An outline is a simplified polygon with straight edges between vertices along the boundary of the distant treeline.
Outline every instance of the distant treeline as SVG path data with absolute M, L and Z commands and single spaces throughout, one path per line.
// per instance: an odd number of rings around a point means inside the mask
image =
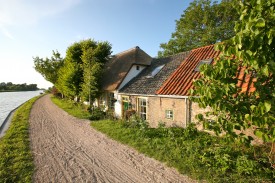
M 2 82 L 0 84 L 0 92 L 5 91 L 34 91 L 39 89 L 38 87 L 37 89 L 37 84 L 28 84 L 24 83 L 22 84 L 14 84 L 11 82 L 6 82 L 8 83 Z

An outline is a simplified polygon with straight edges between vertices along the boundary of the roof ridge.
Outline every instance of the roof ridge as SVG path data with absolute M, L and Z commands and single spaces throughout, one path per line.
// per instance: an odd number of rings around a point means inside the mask
M 191 51 L 194 51 L 200 49 L 204 49 L 208 47 L 214 47 L 215 45 L 216 44 L 213 44 L 205 46 L 192 49 Z
M 138 46 L 134 46 L 136 47 L 133 47 L 129 49 L 125 50 L 114 55 L 115 56 L 123 54 L 131 51 L 134 50 L 140 49 L 140 47 Z
M 187 54 L 191 52 L 192 51 L 182 51 L 184 52 L 179 52 L 179 53 L 164 57 L 156 58 L 156 57 L 152 59 L 162 59 L 175 58 L 184 54 Z

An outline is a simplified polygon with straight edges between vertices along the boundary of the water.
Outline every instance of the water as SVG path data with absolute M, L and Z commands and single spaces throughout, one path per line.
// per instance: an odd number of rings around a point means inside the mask
M 25 102 L 30 99 L 40 94 L 41 91 L 28 91 L 24 92 L 0 92 L 0 127 L 10 112 L 11 111 Z

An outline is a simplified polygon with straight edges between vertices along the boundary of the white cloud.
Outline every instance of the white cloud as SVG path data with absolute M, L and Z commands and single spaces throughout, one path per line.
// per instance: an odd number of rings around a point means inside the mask
M 15 40 L 14 36 L 6 29 L 5 28 L 0 26 L 0 29 L 2 33 L 3 34 L 10 39 Z
M 0 33 L 1 33 L 5 36 L 10 39 L 15 40 L 14 36 L 4 27 L 0 25 Z
M 13 26 L 29 24 L 35 24 L 41 19 L 45 17 L 52 16 L 59 13 L 63 12 L 69 9 L 78 4 L 81 0 L 0 0 L 0 27 L 4 35 L 12 39 L 12 35 L 8 32 L 7 28 L 10 26 Z

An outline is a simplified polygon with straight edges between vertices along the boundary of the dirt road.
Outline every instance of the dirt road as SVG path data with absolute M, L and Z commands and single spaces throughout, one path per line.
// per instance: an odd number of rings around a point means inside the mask
M 157 161 L 147 157 L 128 147 L 108 138 L 103 134 L 91 128 L 88 120 L 83 120 L 72 117 L 52 103 L 48 94 L 38 100 L 33 106 L 30 117 L 30 131 L 31 145 L 34 156 L 36 170 L 33 178 L 34 182 L 99 182 L 109 182 L 113 183 L 118 182 L 139 182 L 143 183 L 150 182 L 195 182 L 180 174 L 176 170 L 167 167 L 163 164 Z

